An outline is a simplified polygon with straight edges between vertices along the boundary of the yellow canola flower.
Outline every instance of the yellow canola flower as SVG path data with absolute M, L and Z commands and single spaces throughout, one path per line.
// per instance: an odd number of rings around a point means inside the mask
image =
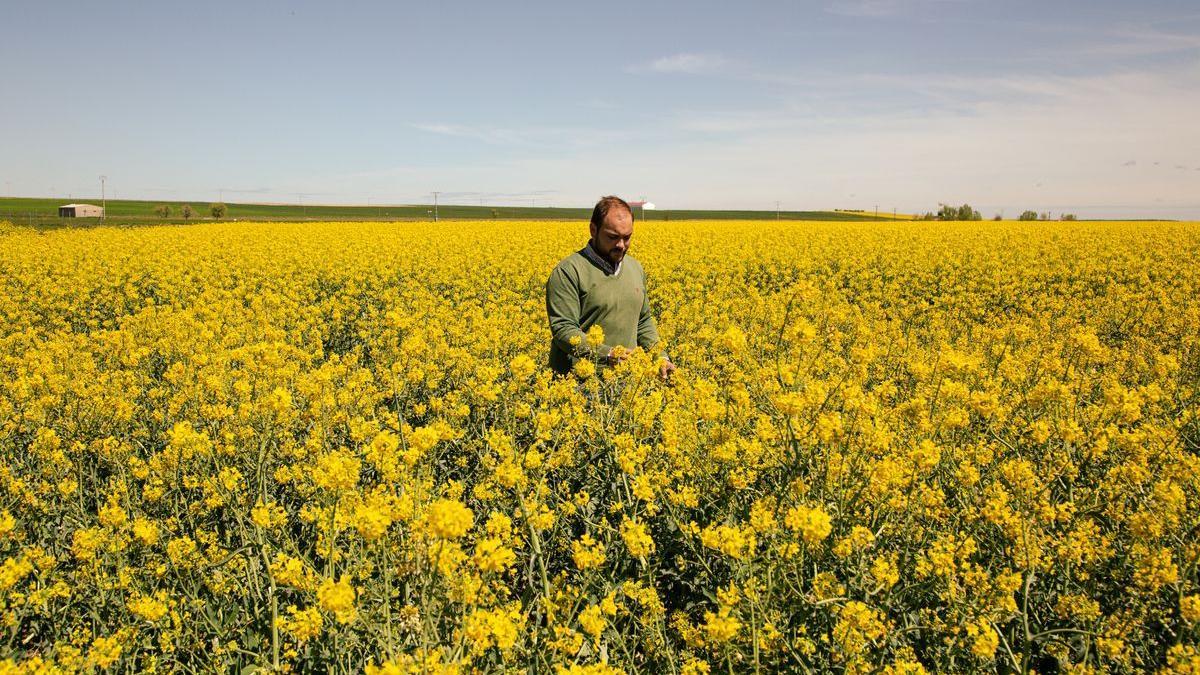
M 572 558 L 578 570 L 585 570 L 598 567 L 604 563 L 607 558 L 603 545 L 595 540 L 588 534 L 584 534 L 578 540 L 571 542 Z
M 97 528 L 80 529 L 73 533 L 71 548 L 76 558 L 82 561 L 92 561 L 105 544 L 107 539 L 103 531 Z
M 0 566 L 0 591 L 6 591 L 14 587 L 34 571 L 34 565 L 26 556 L 22 555 L 19 559 L 10 558 L 6 558 Z
M 160 591 L 152 597 L 140 594 L 130 599 L 127 604 L 129 611 L 140 618 L 150 622 L 156 622 L 165 616 L 169 609 L 165 592 Z
M 354 621 L 357 616 L 357 611 L 355 605 L 356 591 L 347 577 L 343 576 L 336 582 L 329 578 L 324 579 L 317 589 L 317 597 L 321 608 L 333 614 L 338 622 L 344 624 Z
M 373 542 L 383 537 L 392 523 L 394 512 L 389 499 L 382 495 L 372 495 L 354 507 L 352 519 L 355 528 L 366 541 Z
M 456 539 L 465 535 L 473 525 L 473 512 L 460 501 L 453 499 L 447 499 L 443 498 L 435 501 L 430 507 L 426 517 L 426 525 L 430 534 L 436 537 L 446 539 Z
M 284 524 L 287 518 L 285 509 L 273 502 L 269 503 L 263 503 L 260 499 L 251 510 L 251 519 L 254 524 L 264 529 L 270 529 L 275 526 Z
M 132 524 L 132 531 L 135 538 L 144 545 L 150 546 L 156 544 L 159 538 L 159 530 L 157 525 L 152 521 L 146 518 L 139 517 L 134 520 Z
M 703 628 L 706 644 L 713 646 L 718 646 L 732 641 L 742 632 L 743 625 L 730 611 L 729 607 L 723 607 L 716 613 L 709 611 L 705 612 Z
M 701 541 L 705 547 L 717 550 L 735 559 L 744 560 L 753 554 L 756 547 L 757 538 L 752 528 L 742 528 L 726 525 L 719 525 L 706 527 L 700 534 Z
M 462 631 L 474 651 L 480 654 L 493 646 L 503 652 L 513 649 L 525 623 L 524 615 L 515 607 L 490 609 L 477 609 L 467 615 L 463 622 Z
M 313 471 L 312 476 L 313 482 L 319 487 L 335 492 L 349 490 L 357 485 L 361 468 L 361 461 L 346 450 L 342 449 L 325 455 L 319 458 Z
M 287 607 L 285 615 L 278 618 L 276 622 L 277 627 L 290 636 L 298 643 L 305 643 L 319 636 L 323 631 L 324 621 L 321 614 L 315 606 L 304 609 L 298 609 L 294 604 Z
M 979 658 L 989 660 L 993 659 L 1000 643 L 999 635 L 986 619 L 982 618 L 967 624 L 966 629 L 967 635 L 970 640 L 970 648 L 972 653 Z
M 651 553 L 655 547 L 654 541 L 650 535 L 645 524 L 637 521 L 627 519 L 622 522 L 620 529 L 621 536 L 630 555 L 636 558 L 643 558 Z
M 91 647 L 88 651 L 88 659 L 101 669 L 110 667 L 120 659 L 122 652 L 122 640 L 116 636 L 109 637 L 99 637 L 92 641 Z
M 592 636 L 593 640 L 598 640 L 607 623 L 602 614 L 601 606 L 597 605 L 590 605 L 581 612 L 578 618 L 580 626 L 586 634 Z
M 1180 613 L 1182 618 L 1189 623 L 1195 623 L 1200 620 L 1200 596 L 1196 595 L 1187 595 L 1180 598 Z
M 483 572 L 497 573 L 502 572 L 512 565 L 516 560 L 515 552 L 504 544 L 501 539 L 494 537 L 483 539 L 476 545 L 474 559 L 476 566 Z
M 791 530 L 800 534 L 802 539 L 810 545 L 819 543 L 829 536 L 832 530 L 832 522 L 830 516 L 820 507 L 797 506 L 789 509 L 784 518 L 784 524 Z
M 557 665 L 554 672 L 558 675 L 623 675 L 626 671 L 622 669 L 606 663 L 584 664 L 573 663 L 565 666 L 561 665 Z
M 575 375 L 581 379 L 586 380 L 595 375 L 596 371 L 596 366 L 594 362 L 586 359 L 579 359 L 574 365 L 572 369 Z

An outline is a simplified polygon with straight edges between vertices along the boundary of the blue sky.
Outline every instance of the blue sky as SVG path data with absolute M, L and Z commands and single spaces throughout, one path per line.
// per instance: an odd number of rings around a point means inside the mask
M 925 211 L 946 200 L 1013 217 L 1025 208 L 1087 216 L 1200 218 L 1200 6 L 1195 1 L 1045 2 L 962 0 L 827 0 L 812 2 L 345 2 L 45 2 L 2 0 L 0 47 L 0 179 L 5 195 L 95 197 L 100 173 L 108 176 L 109 195 L 125 198 L 344 203 L 426 203 L 435 189 L 451 202 L 580 206 L 606 193 L 648 198 L 663 208 L 871 208 Z

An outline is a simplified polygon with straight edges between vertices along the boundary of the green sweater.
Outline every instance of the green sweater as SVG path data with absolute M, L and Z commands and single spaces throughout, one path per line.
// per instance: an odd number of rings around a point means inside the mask
M 549 360 L 551 368 L 562 375 L 568 373 L 577 360 L 576 353 L 582 350 L 601 357 L 614 346 L 651 348 L 659 342 L 655 320 L 652 315 L 646 291 L 645 273 L 640 263 L 626 255 L 617 274 L 612 274 L 591 261 L 581 252 L 575 252 L 560 262 L 551 273 L 546 285 L 546 305 L 552 337 Z M 584 333 L 596 323 L 602 328 L 605 336 L 605 345 L 588 345 Z M 579 336 L 579 348 L 572 346 L 571 339 Z

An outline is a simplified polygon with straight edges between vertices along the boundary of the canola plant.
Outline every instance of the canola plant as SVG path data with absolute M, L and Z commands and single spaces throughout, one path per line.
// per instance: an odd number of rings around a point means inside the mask
M 616 368 L 581 367 L 568 379 L 550 375 L 543 285 L 553 264 L 587 241 L 584 223 L 514 222 L 227 224 L 49 231 L 0 225 L 0 673 L 277 671 L 650 673 L 769 672 L 911 673 L 997 669 L 1010 672 L 1195 672 L 1200 666 L 1200 400 L 1200 229 L 1189 223 L 705 222 L 639 222 L 630 253 L 644 264 L 660 333 L 678 369 L 668 384 L 640 351 Z

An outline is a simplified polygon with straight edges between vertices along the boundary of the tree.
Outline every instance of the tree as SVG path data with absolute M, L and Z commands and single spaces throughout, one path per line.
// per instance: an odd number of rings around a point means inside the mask
M 210 211 L 214 219 L 221 219 L 227 214 L 227 206 L 223 203 L 214 203 L 210 205 Z
M 498 219 L 499 215 L 499 210 L 494 208 L 490 210 L 490 212 L 492 219 Z
M 1019 220 L 1024 221 L 1033 221 L 1038 219 L 1038 213 L 1032 210 L 1024 210 L 1019 217 Z
M 161 218 L 167 219 L 171 213 L 170 205 L 162 204 L 154 207 L 154 213 Z
M 1003 218 L 1002 214 L 998 213 L 996 213 L 993 218 L 994 221 L 999 221 L 1003 220 Z
M 1076 221 L 1078 217 L 1074 214 L 1062 214 L 1061 220 L 1066 221 Z
M 187 221 L 193 215 L 193 211 L 192 207 L 188 204 L 183 204 L 180 208 L 180 212 L 183 218 Z
M 975 210 L 968 204 L 965 203 L 960 206 L 956 207 L 946 204 L 941 204 L 937 215 L 937 219 L 942 220 L 967 221 L 976 220 L 974 221 L 983 220 L 979 211 Z

